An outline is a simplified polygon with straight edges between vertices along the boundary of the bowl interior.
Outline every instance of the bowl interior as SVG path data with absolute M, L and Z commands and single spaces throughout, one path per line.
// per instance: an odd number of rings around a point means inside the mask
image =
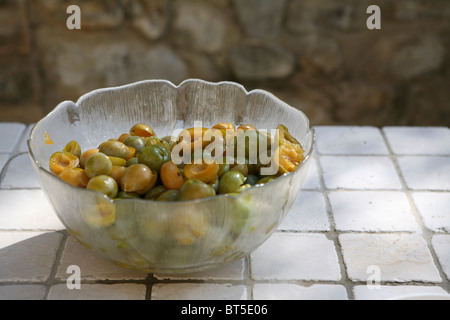
M 261 90 L 247 91 L 240 85 L 231 82 L 211 83 L 199 80 L 188 80 L 177 86 L 167 81 L 148 80 L 120 87 L 96 90 L 81 97 L 77 103 L 66 101 L 57 106 L 54 110 L 37 124 L 30 134 L 30 150 L 39 167 L 47 169 L 50 156 L 54 152 L 61 150 L 68 141 L 77 140 L 83 149 L 93 147 L 119 133 L 128 132 L 129 128 L 136 123 L 143 122 L 149 124 L 159 136 L 166 136 L 178 129 L 193 127 L 198 120 L 207 128 L 219 122 L 230 122 L 235 124 L 250 123 L 261 129 L 274 129 L 280 124 L 284 124 L 303 146 L 308 155 L 312 149 L 313 137 L 308 118 L 303 112 L 288 105 L 268 92 Z M 48 146 L 43 138 L 47 131 L 54 144 Z

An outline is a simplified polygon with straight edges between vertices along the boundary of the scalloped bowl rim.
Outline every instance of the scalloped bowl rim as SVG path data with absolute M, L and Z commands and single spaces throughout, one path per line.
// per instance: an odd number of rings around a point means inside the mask
M 48 170 L 44 168 L 34 155 L 31 145 L 34 136 L 34 132 L 40 123 L 46 120 L 50 115 L 59 111 L 59 109 L 64 108 L 66 102 L 73 102 L 77 108 L 82 101 L 90 97 L 103 92 L 113 91 L 117 91 L 129 88 L 142 84 L 159 83 L 165 83 L 178 90 L 187 83 L 194 82 L 202 83 L 214 86 L 218 86 L 226 84 L 235 86 L 241 89 L 247 96 L 253 93 L 261 93 L 273 99 L 285 107 L 293 109 L 297 112 L 302 113 L 307 122 L 307 132 L 312 134 L 311 141 L 311 145 L 308 151 L 305 150 L 305 158 L 296 169 L 294 172 L 287 173 L 280 176 L 275 180 L 262 184 L 258 184 L 250 188 L 266 188 L 277 181 L 288 179 L 288 177 L 298 171 L 311 157 L 315 147 L 316 136 L 315 131 L 310 125 L 310 120 L 303 111 L 295 108 L 283 101 L 267 90 L 259 89 L 255 89 L 247 91 L 244 86 L 236 82 L 230 81 L 211 82 L 195 78 L 182 81 L 178 86 L 167 80 L 159 79 L 143 80 L 123 85 L 96 89 L 89 92 L 83 95 L 75 102 L 67 100 L 60 103 L 51 111 L 34 125 L 30 132 L 27 142 L 29 153 L 33 161 L 39 170 L 51 176 L 54 180 L 67 185 L 72 188 L 77 192 L 82 191 L 94 193 L 103 197 L 112 203 L 116 203 L 120 201 L 140 201 L 152 203 L 157 200 L 135 198 L 131 199 L 119 199 L 115 200 L 95 190 L 81 189 L 62 180 Z M 218 197 L 228 197 L 239 198 L 245 195 L 250 190 L 247 189 L 236 195 L 220 194 L 213 197 L 204 198 L 192 200 L 187 200 L 172 202 L 169 201 L 164 204 L 171 205 L 178 205 L 185 202 L 203 202 L 212 201 Z

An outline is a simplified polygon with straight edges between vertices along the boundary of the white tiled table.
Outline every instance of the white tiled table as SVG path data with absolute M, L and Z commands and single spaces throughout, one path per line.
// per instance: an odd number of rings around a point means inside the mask
M 316 127 L 317 143 L 313 160 L 303 191 L 289 214 L 272 237 L 248 257 L 222 268 L 202 273 L 168 277 L 156 274 L 146 274 L 122 268 L 94 255 L 71 237 L 56 217 L 41 190 L 32 170 L 25 143 L 31 126 L 17 123 L 0 123 L 0 299 L 224 299 L 228 300 L 297 299 L 393 299 L 408 295 L 449 295 L 450 288 L 450 129 L 442 127 L 390 127 L 322 126 Z M 81 273 L 81 289 L 68 290 L 67 279 L 72 275 L 66 271 L 71 264 L 79 266 Z

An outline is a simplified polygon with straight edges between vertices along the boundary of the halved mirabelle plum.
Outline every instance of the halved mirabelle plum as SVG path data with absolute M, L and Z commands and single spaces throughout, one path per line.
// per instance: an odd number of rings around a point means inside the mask
M 51 172 L 57 175 L 58 175 L 65 170 L 70 169 L 72 169 L 78 167 L 79 163 L 79 158 L 69 152 L 55 152 L 51 157 L 50 159 L 49 168 Z
M 73 169 L 68 169 L 61 172 L 58 176 L 60 178 L 64 181 L 74 186 L 82 188 L 86 188 L 88 183 L 90 179 L 82 168 L 71 168 Z
M 193 128 L 186 129 L 182 131 L 178 137 L 178 142 L 189 143 L 191 147 L 191 151 L 193 152 L 197 146 L 201 146 L 202 150 L 203 149 L 212 142 L 204 139 L 203 138 L 206 132 L 211 129 L 209 129 L 204 127 L 191 127 Z
M 289 133 L 287 128 L 280 124 L 277 128 L 276 138 L 278 142 L 278 146 L 274 154 L 274 158 L 279 168 L 278 172 L 282 174 L 290 172 L 294 172 L 300 164 L 304 159 L 304 151 L 302 147 L 298 141 Z
M 197 164 L 194 163 L 190 164 L 186 164 L 184 168 L 184 174 L 187 179 L 197 179 L 205 183 L 209 183 L 213 181 L 218 175 L 219 169 L 219 165 L 214 162 L 211 164 L 205 164 L 207 163 Z
M 66 145 L 62 151 L 71 153 L 77 157 L 80 158 L 81 156 L 81 148 L 78 142 L 76 141 L 72 141 L 67 144 Z

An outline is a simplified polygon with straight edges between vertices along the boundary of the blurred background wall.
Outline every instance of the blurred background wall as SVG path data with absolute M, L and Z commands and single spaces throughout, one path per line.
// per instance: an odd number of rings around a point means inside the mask
M 314 124 L 401 125 L 450 125 L 450 0 L 167 0 L 0 0 L 0 121 L 35 122 L 64 100 L 75 100 L 88 91 L 107 86 L 115 86 L 146 79 L 163 78 L 178 84 L 186 78 L 200 78 L 211 81 L 231 80 L 242 83 L 247 89 L 260 88 L 268 90 L 292 105 L 305 111 Z M 381 30 L 368 30 L 366 7 L 376 3 L 381 9 Z M 66 9 L 73 3 L 81 8 L 81 30 L 68 30 Z

